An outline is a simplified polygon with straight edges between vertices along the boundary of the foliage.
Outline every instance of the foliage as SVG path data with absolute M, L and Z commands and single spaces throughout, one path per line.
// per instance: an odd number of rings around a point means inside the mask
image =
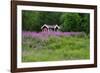
M 79 31 L 80 25 L 80 21 L 81 19 L 78 13 L 63 13 L 61 17 L 61 22 L 62 26 L 61 24 L 62 28 L 62 31 Z
M 90 25 L 89 19 L 90 21 L 89 14 L 87 13 L 75 13 L 61 12 L 48 12 L 44 11 L 46 12 L 40 11 L 27 11 L 23 10 L 22 13 L 22 25 L 23 31 L 38 31 L 36 32 L 41 31 L 41 26 L 45 24 L 53 25 L 57 24 L 62 28 L 59 30 L 67 32 L 70 31 L 75 31 L 84 32 L 89 34 L 89 23 Z
M 90 27 L 89 23 L 90 25 L 89 19 L 90 21 L 90 18 L 89 14 L 85 14 L 85 15 L 80 14 L 81 18 L 82 18 L 80 23 L 81 25 L 80 26 L 80 30 L 82 31 L 86 31 L 84 32 L 88 33 L 90 32 L 90 28 L 89 30 Z
M 24 30 L 28 30 L 32 31 L 33 30 L 37 31 L 41 28 L 38 27 L 40 26 L 38 21 L 39 19 L 39 13 L 38 12 L 34 12 L 34 13 L 31 11 L 27 12 L 29 11 L 24 12 L 23 10 L 22 15 L 23 13 L 22 18 L 22 29 Z

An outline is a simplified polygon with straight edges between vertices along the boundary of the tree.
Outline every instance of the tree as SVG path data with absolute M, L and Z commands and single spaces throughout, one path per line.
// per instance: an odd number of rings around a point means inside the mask
M 42 12 L 36 11 L 22 11 L 22 27 L 23 25 L 22 29 L 28 31 L 41 31 L 41 26 L 45 24 L 54 25 L 55 24 L 59 24 L 59 16 L 62 14 L 58 12 L 46 12 L 40 11 Z
M 90 31 L 89 27 L 90 29 L 90 15 L 87 13 L 83 14 L 80 15 L 82 19 L 81 20 L 80 25 L 81 23 L 81 28 L 80 26 L 81 30 L 82 31 L 83 31 L 87 33 L 88 35 Z
M 45 24 L 53 25 L 57 24 L 61 27 L 61 31 L 68 32 L 72 31 L 76 32 L 74 31 L 89 33 L 89 29 L 90 25 L 89 26 L 90 22 L 89 23 L 90 19 L 90 15 L 87 13 L 73 13 L 65 12 L 67 13 L 63 12 L 53 12 L 39 11 L 29 11 L 23 10 L 22 13 L 22 30 L 25 31 L 38 31 L 36 32 L 41 31 L 41 27 Z
M 55 24 L 59 24 L 59 16 L 62 14 L 58 12 L 40 12 L 40 21 L 41 25 L 45 24 L 54 25 Z
M 77 29 L 81 28 L 79 27 L 80 25 L 80 21 L 81 19 L 78 13 L 63 13 L 61 16 L 60 21 L 61 19 L 61 23 L 62 31 L 80 31 Z
M 25 30 L 29 30 L 30 31 L 34 30 L 39 31 L 39 27 L 38 29 L 39 25 L 39 21 L 38 23 L 39 17 L 38 18 L 39 14 L 38 12 L 28 11 L 23 11 L 22 14 L 22 27 L 23 25 L 22 29 Z

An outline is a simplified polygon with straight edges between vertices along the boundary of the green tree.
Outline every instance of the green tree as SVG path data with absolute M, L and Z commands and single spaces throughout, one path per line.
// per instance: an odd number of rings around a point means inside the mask
M 90 19 L 90 15 L 87 13 L 71 13 L 65 12 L 67 13 L 63 12 L 65 13 L 61 12 L 53 12 L 39 11 L 29 11 L 23 10 L 22 13 L 22 30 L 25 31 L 38 31 L 36 32 L 41 31 L 41 26 L 45 24 L 47 24 L 52 25 L 57 24 L 61 27 L 61 31 L 67 32 L 74 31 L 82 32 L 82 31 L 86 33 L 89 33 L 90 21 L 89 23 Z
M 40 26 L 38 21 L 39 19 L 38 15 L 39 17 L 39 13 L 38 12 L 28 11 L 23 11 L 22 14 L 22 27 L 23 25 L 22 29 L 25 30 L 31 30 L 29 31 L 35 30 L 39 31 L 39 28 L 38 27 Z
M 79 30 L 86 32 L 88 34 L 90 31 L 89 27 L 90 29 L 90 15 L 87 13 L 84 14 L 80 14 L 81 18 L 82 18 L 80 24 L 81 24 L 80 28 L 82 29 Z
M 61 16 L 60 20 L 61 22 L 62 31 L 80 31 L 78 30 L 80 27 L 79 28 L 80 24 L 81 19 L 78 13 L 63 13 Z
M 59 24 L 59 16 L 62 14 L 58 12 L 40 12 L 40 21 L 41 25 L 45 24 L 54 25 L 55 24 Z

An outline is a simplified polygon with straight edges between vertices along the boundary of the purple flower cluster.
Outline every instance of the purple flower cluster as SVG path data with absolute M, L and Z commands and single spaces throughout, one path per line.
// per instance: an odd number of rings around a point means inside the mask
M 23 37 L 29 37 L 40 38 L 44 39 L 43 38 L 45 39 L 49 37 L 50 36 L 70 36 L 81 35 L 85 33 L 79 32 L 33 32 L 27 31 L 23 31 L 22 34 Z

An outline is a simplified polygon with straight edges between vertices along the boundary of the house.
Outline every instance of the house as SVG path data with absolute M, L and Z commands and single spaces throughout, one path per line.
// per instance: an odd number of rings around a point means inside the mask
M 41 28 L 43 32 L 50 31 L 57 31 L 61 28 L 56 24 L 57 25 L 50 25 L 44 24 Z

